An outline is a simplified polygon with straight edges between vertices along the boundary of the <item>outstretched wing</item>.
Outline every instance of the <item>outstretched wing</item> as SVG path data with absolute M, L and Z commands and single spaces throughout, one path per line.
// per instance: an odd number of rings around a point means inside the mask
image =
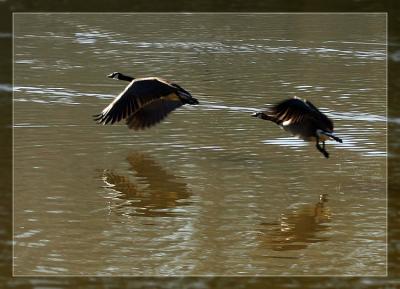
M 305 103 L 313 110 L 315 115 L 315 119 L 318 120 L 318 124 L 319 123 L 321 128 L 325 130 L 332 131 L 333 131 L 334 127 L 332 120 L 329 118 L 324 114 L 308 100 L 305 100 Z
M 300 122 L 305 118 L 303 117 L 311 112 L 311 108 L 300 99 L 289 99 L 281 102 L 277 104 L 270 108 L 267 112 L 268 115 L 275 118 L 277 123 L 285 125 L 287 123 L 291 123 Z
M 136 79 L 129 84 L 122 93 L 115 98 L 113 102 L 108 105 L 100 114 L 94 116 L 94 120 L 104 124 L 110 123 L 112 124 L 126 118 L 139 110 L 148 104 L 164 96 L 177 92 L 177 88 L 157 78 L 144 78 L 140 79 Z
M 315 107 L 310 101 L 293 98 L 292 99 L 288 99 L 281 102 L 272 107 L 271 109 L 266 112 L 269 116 L 274 118 L 277 123 L 284 126 L 288 125 L 303 124 L 310 121 L 314 121 L 321 126 L 331 130 L 333 129 L 333 125 L 332 121 Z
M 126 121 L 127 124 L 130 129 L 139 130 L 152 126 L 160 122 L 171 112 L 177 108 L 183 105 L 180 100 L 174 100 L 159 98 L 146 105 L 128 117 Z

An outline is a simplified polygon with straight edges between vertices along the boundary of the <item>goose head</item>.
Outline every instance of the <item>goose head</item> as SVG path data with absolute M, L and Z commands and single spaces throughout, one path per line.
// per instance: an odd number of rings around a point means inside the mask
M 120 80 L 131 81 L 135 78 L 133 78 L 131 77 L 123 74 L 119 72 L 114 72 L 106 76 L 109 78 Z

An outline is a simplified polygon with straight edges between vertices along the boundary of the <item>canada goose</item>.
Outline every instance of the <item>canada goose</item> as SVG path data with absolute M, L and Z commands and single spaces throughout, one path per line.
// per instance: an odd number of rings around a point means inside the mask
M 131 83 L 99 114 L 94 116 L 95 121 L 105 124 L 117 122 L 122 119 L 126 119 L 126 123 L 130 129 L 139 130 L 152 126 L 163 120 L 168 114 L 177 108 L 185 104 L 198 104 L 198 101 L 192 97 L 190 93 L 182 88 L 178 85 L 156 77 L 140 78 L 134 78 L 118 72 L 113 72 L 107 76 L 114 79 L 129 81 Z
M 316 148 L 327 158 L 329 158 L 329 154 L 325 149 L 325 141 L 330 138 L 338 142 L 342 143 L 342 140 L 334 135 L 333 130 L 333 122 L 324 114 L 317 109 L 310 101 L 299 99 L 295 97 L 294 98 L 285 100 L 275 105 L 268 110 L 252 114 L 252 116 L 271 121 L 277 124 L 284 129 L 306 141 L 316 141 Z M 322 147 L 320 144 L 322 141 Z

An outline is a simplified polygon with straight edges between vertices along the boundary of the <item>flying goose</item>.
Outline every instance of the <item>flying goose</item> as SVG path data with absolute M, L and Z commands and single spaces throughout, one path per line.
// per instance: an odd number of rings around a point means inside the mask
M 316 148 L 327 158 L 329 158 L 329 154 L 325 149 L 325 140 L 332 139 L 338 142 L 342 143 L 342 140 L 333 134 L 333 121 L 317 109 L 310 101 L 304 100 L 294 97 L 295 98 L 285 100 L 275 105 L 270 109 L 252 114 L 252 116 L 271 121 L 279 125 L 280 127 L 294 135 L 306 141 L 316 141 Z M 322 141 L 322 147 L 320 144 Z
M 175 83 L 171 83 L 163 79 L 155 77 L 141 78 L 134 78 L 118 72 L 114 72 L 108 75 L 109 78 L 128 81 L 130 82 L 126 87 L 100 114 L 94 115 L 94 120 L 102 124 L 114 123 L 126 118 L 126 123 L 130 129 L 141 130 L 154 125 L 162 121 L 169 113 L 185 104 L 190 104 L 194 105 L 199 103 L 196 99 L 192 97 L 190 93 Z

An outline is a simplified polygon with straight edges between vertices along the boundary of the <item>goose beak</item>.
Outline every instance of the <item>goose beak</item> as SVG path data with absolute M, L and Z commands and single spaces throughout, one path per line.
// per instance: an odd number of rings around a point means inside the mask
M 107 77 L 110 78 L 114 79 L 118 79 L 119 73 L 118 72 L 115 72 L 108 74 Z

